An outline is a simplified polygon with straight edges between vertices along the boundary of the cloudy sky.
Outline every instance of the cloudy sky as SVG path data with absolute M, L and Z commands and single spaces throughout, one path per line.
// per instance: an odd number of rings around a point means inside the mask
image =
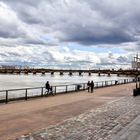
M 106 68 L 130 68 L 132 59 L 140 48 L 140 8 L 140 0 L 0 0 L 0 64 L 17 65 L 28 65 L 32 67 L 59 68 L 79 69 Z

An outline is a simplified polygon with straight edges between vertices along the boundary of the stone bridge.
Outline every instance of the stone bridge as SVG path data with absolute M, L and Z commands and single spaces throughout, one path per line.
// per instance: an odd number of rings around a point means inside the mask
M 42 73 L 40 74 L 45 75 L 45 73 L 50 73 L 52 75 L 56 74 L 54 73 L 59 73 L 61 75 L 65 75 L 63 74 L 68 73 L 71 77 L 73 74 L 74 73 L 78 73 L 80 77 L 83 73 L 88 73 L 89 77 L 92 73 L 98 73 L 98 76 L 102 76 L 100 75 L 105 74 L 109 76 L 112 74 L 117 74 L 118 76 L 120 75 L 135 76 L 139 75 L 140 73 L 140 71 L 136 70 L 111 70 L 107 69 L 101 70 L 93 70 L 95 69 L 91 70 L 71 70 L 55 69 L 45 69 L 41 68 L 43 69 L 0 69 L 0 73 L 3 74 L 20 74 L 22 73 L 27 74 L 31 73 L 33 74 Z

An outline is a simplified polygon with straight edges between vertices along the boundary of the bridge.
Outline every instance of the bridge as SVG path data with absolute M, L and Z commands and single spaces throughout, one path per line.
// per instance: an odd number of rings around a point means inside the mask
M 112 74 L 117 74 L 118 76 L 122 75 L 131 76 L 135 76 L 140 75 L 140 71 L 138 70 L 121 70 L 123 69 L 117 70 L 112 70 L 108 69 L 100 70 L 95 69 L 89 70 L 72 70 L 56 69 L 43 69 L 45 68 L 37 69 L 30 68 L 28 69 L 0 69 L 0 74 L 20 74 L 22 73 L 27 74 L 31 74 L 31 73 L 35 75 L 35 74 L 39 73 L 43 75 L 47 74 L 45 73 L 51 73 L 49 74 L 54 75 L 56 73 L 60 73 L 58 74 L 63 75 L 67 73 L 67 74 L 71 76 L 75 73 L 78 73 L 80 77 L 81 76 L 82 76 L 83 73 L 87 73 L 90 77 L 92 73 L 97 73 L 99 77 L 100 76 L 103 74 L 104 76 L 105 74 L 109 76 Z

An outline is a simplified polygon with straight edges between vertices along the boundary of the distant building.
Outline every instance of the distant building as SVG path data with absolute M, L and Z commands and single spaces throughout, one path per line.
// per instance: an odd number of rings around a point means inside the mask
M 135 69 L 140 69 L 140 59 L 138 55 L 138 53 L 134 58 L 132 62 L 132 68 Z
M 1 65 L 0 68 L 3 69 L 21 69 L 21 66 L 19 65 Z
M 1 65 L 1 68 L 4 69 L 15 69 L 17 67 L 15 66 L 11 65 L 13 66 L 9 65 Z

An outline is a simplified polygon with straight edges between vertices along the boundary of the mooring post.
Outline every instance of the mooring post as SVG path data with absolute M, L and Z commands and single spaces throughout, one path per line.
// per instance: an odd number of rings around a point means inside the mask
M 105 86 L 107 86 L 107 81 L 105 81 Z
M 77 85 L 75 85 L 75 91 L 77 91 Z
M 98 89 L 98 83 L 97 81 L 96 86 Z
M 66 94 L 67 92 L 67 84 L 66 86 Z
M 41 95 L 43 98 L 43 86 L 41 89 Z
M 83 90 L 85 90 L 85 82 L 83 85 Z
M 56 85 L 55 87 L 55 95 L 56 93 Z
M 27 100 L 27 88 L 25 91 L 25 100 Z
M 103 80 L 102 82 L 102 88 L 103 86 Z
M 6 90 L 6 105 L 8 102 L 8 90 Z

